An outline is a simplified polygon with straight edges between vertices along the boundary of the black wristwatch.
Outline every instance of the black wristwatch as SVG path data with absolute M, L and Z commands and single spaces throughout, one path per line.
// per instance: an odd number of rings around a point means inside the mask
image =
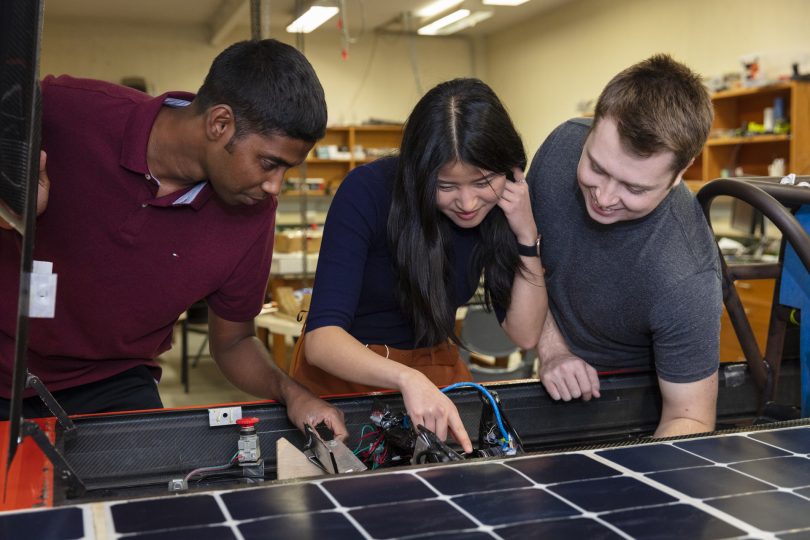
M 541 236 L 539 233 L 533 245 L 525 245 L 518 243 L 517 248 L 519 255 L 523 256 L 536 257 L 540 257 L 540 248 Z

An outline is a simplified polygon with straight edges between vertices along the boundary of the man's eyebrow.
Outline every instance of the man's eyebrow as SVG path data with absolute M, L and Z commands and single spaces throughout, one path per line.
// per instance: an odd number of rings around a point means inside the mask
M 273 154 L 265 153 L 261 154 L 262 159 L 267 159 L 271 160 L 284 167 L 289 168 L 294 167 L 295 165 L 280 157 Z
M 631 182 L 618 178 L 612 177 L 617 181 L 627 186 L 631 187 L 635 189 L 644 190 L 650 189 L 650 187 L 646 185 Z M 609 174 L 605 169 L 592 155 L 589 150 L 586 150 L 586 153 L 591 164 L 597 169 L 606 174 Z

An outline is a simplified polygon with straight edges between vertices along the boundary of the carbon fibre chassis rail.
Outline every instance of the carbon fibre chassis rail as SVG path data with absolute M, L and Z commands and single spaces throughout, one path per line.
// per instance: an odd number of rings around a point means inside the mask
M 197 467 L 220 463 L 233 454 L 238 436 L 237 426 L 209 427 L 207 408 L 121 414 L 73 417 L 77 433 L 73 440 L 64 441 L 58 433 L 56 442 L 88 489 L 82 501 L 164 495 L 168 479 L 180 476 Z M 660 413 L 660 395 L 654 374 L 645 372 L 601 376 L 601 398 L 588 402 L 576 401 L 565 403 L 552 401 L 537 380 L 486 384 L 487 388 L 498 393 L 505 414 L 529 451 L 564 448 L 576 445 L 621 441 L 649 435 L 657 424 Z M 757 414 L 759 393 L 744 363 L 721 366 L 718 425 L 750 420 Z M 270 402 L 243 405 L 243 414 L 260 418 L 257 429 L 266 466 L 274 474 L 276 463 L 276 441 L 283 436 L 299 449 L 304 445 L 304 435 L 290 424 L 284 406 Z M 351 450 L 357 446 L 362 427 L 368 425 L 373 399 L 382 399 L 394 409 L 403 409 L 401 395 L 394 393 L 333 398 L 329 400 L 343 410 L 350 435 L 347 445 Z M 481 412 L 481 401 L 476 390 L 458 389 L 448 393 L 458 408 L 465 426 L 474 441 Z M 796 362 L 786 362 L 780 398 L 782 402 L 799 403 L 798 368 Z M 73 503 L 78 499 L 66 499 L 64 486 L 56 479 L 54 505 Z M 223 481 L 238 484 L 237 479 Z

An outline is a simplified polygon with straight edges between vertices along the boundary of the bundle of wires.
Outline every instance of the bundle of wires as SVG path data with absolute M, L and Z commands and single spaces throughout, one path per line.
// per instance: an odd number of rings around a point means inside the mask
M 499 442 L 503 450 L 507 453 L 514 448 L 512 437 L 504 425 L 499 406 L 494 397 L 484 386 L 471 382 L 458 382 L 450 385 L 440 390 L 445 393 L 457 388 L 470 387 L 474 388 L 485 397 L 487 398 L 494 412 L 498 427 L 501 433 L 502 437 Z
M 362 462 L 373 470 L 383 465 L 388 455 L 388 449 L 385 444 L 385 433 L 383 429 L 370 425 L 364 425 L 362 429 L 358 446 L 353 452 Z
M 238 451 L 229 461 L 228 463 L 222 465 L 205 467 L 198 468 L 193 470 L 186 475 L 184 479 L 186 483 L 193 477 L 197 475 L 201 475 L 201 479 L 211 473 L 217 472 L 229 469 L 237 462 L 238 458 Z

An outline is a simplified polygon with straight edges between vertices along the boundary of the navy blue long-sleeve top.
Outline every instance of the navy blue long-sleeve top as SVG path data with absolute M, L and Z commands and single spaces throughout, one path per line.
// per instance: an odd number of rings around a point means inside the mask
M 383 344 L 402 349 L 415 349 L 413 330 L 398 302 L 396 273 L 387 240 L 387 225 L 397 158 L 385 158 L 352 170 L 342 183 L 329 208 L 317 267 L 311 305 L 306 324 L 307 332 L 326 326 L 338 326 L 364 344 Z M 473 296 L 482 268 L 472 268 L 472 251 L 479 240 L 478 228 L 462 229 L 449 221 L 454 251 L 450 258 L 454 277 L 451 298 L 453 313 Z M 505 312 L 497 305 L 495 311 L 500 321 L 504 320 Z M 412 264 L 424 264 L 416 259 Z

